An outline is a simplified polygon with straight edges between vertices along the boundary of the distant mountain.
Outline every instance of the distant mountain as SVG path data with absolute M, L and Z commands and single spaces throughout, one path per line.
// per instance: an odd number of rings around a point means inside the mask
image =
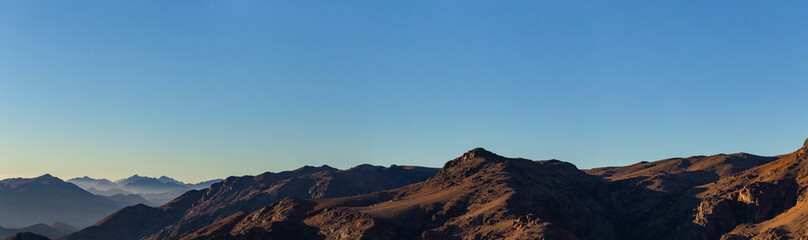
M 216 183 L 221 182 L 224 180 L 222 179 L 216 179 L 212 180 L 204 181 L 198 183 L 192 184 L 188 184 L 189 187 L 193 189 L 199 190 L 208 188 L 212 185 Z
M 187 185 L 184 183 L 169 177 L 165 176 L 162 176 L 156 179 L 159 181 L 165 183 L 170 183 L 178 185 Z
M 94 179 L 86 176 L 84 177 L 70 179 L 66 181 L 76 185 L 84 189 L 92 188 L 101 191 L 106 191 L 118 187 L 116 184 L 106 179 Z
M 188 191 L 194 189 L 204 189 L 215 183 L 223 181 L 222 179 L 209 180 L 194 184 L 185 183 L 166 176 L 155 178 L 145 176 L 133 175 L 133 176 L 112 182 L 106 179 L 95 179 L 87 177 L 69 179 L 68 182 L 73 183 L 89 192 L 97 195 L 108 196 L 136 194 L 145 199 L 147 202 L 139 202 L 152 206 L 158 206 L 168 202 Z
M 57 232 L 64 233 L 63 235 L 79 231 L 79 229 L 65 223 L 59 222 L 55 222 L 48 225 L 50 228 L 56 230 Z M 55 238 L 57 237 L 53 237 L 45 235 L 45 236 L 56 239 Z
M 312 198 L 342 197 L 379 191 L 395 188 L 422 181 L 436 174 L 438 170 L 433 168 L 401 166 L 382 167 L 367 165 L 363 165 L 345 170 L 339 170 L 328 166 L 316 167 L 304 167 L 296 170 L 277 173 L 266 173 L 256 176 L 231 177 L 204 190 L 193 190 L 158 208 L 153 208 L 143 205 L 128 207 L 116 212 L 94 226 L 62 238 L 66 240 L 75 239 L 160 239 L 181 234 L 187 231 L 203 227 L 225 217 L 241 211 L 253 211 L 285 197 Z
M 155 179 L 153 178 L 136 175 L 131 176 L 127 178 L 120 179 L 113 182 L 119 186 L 124 186 L 130 183 L 145 179 Z
M 153 205 L 153 203 L 144 198 L 140 195 L 136 194 L 115 194 L 117 195 L 107 196 L 105 197 L 115 202 L 125 206 L 131 206 L 139 204 L 142 204 Z
M 130 192 L 141 193 L 161 193 L 182 190 L 186 191 L 192 189 L 184 184 L 178 184 L 171 182 L 164 182 L 154 178 L 142 178 L 142 179 L 131 181 L 120 187 L 123 189 Z
M 7 179 L 0 181 L 0 226 L 18 228 L 45 222 L 62 222 L 82 228 L 92 224 L 113 212 L 128 205 L 128 203 L 115 201 L 102 196 L 92 194 L 70 183 L 66 182 L 47 174 L 36 178 L 19 178 Z
M 171 201 L 180 196 L 189 190 L 176 190 L 176 191 L 157 193 L 142 193 L 136 194 L 142 197 L 148 201 L 153 204 L 145 204 L 154 207 L 160 206 Z
M 78 231 L 79 230 L 62 222 L 57 222 L 49 225 L 43 224 L 36 224 L 26 227 L 18 229 L 8 229 L 0 227 L 0 238 L 4 239 L 18 233 L 28 232 L 33 233 L 55 239 L 62 236 Z
M 89 192 L 97 195 L 106 196 L 112 196 L 121 194 L 125 195 L 134 194 L 130 192 L 119 188 L 113 188 L 105 190 L 100 190 L 93 187 L 85 188 L 85 190 Z
M 49 238 L 34 233 L 28 232 L 21 232 L 7 238 L 4 239 L 7 240 L 50 240 Z

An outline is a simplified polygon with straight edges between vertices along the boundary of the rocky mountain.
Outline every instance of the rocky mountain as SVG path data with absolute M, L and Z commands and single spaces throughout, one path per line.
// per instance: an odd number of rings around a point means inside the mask
M 19 178 L 7 179 L 0 181 L 0 216 L 0 226 L 15 228 L 20 228 L 40 223 L 55 222 L 62 222 L 82 228 L 91 225 L 106 216 L 126 206 L 131 202 L 125 201 L 119 202 L 109 198 L 92 194 L 70 183 L 66 182 L 47 174 L 36 178 Z
M 696 196 L 701 200 L 692 223 L 699 229 L 707 231 L 707 236 L 724 240 L 769 239 L 808 239 L 808 201 L 805 190 L 808 189 L 808 139 L 802 148 L 792 153 L 780 156 L 777 160 L 751 169 L 724 179 L 705 185 L 705 190 Z
M 367 165 L 361 165 L 350 169 L 340 170 L 328 166 L 314 167 L 307 166 L 296 170 L 276 173 L 266 173 L 255 176 L 231 177 L 204 190 L 192 190 L 164 205 L 157 208 L 141 205 L 124 208 L 92 226 L 60 239 L 160 239 L 181 234 L 188 231 L 200 228 L 236 213 L 254 211 L 285 197 L 308 198 L 325 198 L 342 197 L 375 192 L 396 188 L 422 181 L 435 175 L 438 170 L 431 168 L 400 166 L 383 167 Z
M 29 232 L 24 232 L 13 235 L 7 238 L 4 239 L 6 240 L 50 240 L 49 238 L 36 234 Z
M 581 171 L 570 164 L 554 160 L 538 161 L 502 157 L 481 149 L 475 149 L 447 163 L 437 175 L 424 182 L 393 190 L 345 198 L 305 200 L 291 198 L 282 200 L 254 212 L 239 212 L 200 229 L 194 230 L 173 238 L 185 240 L 196 239 L 719 239 L 694 222 L 703 186 L 739 175 L 782 159 L 782 157 L 763 157 L 747 154 L 718 155 L 668 159 L 650 163 L 645 162 L 629 166 L 604 168 Z
M 611 167 L 586 170 L 589 174 L 603 178 L 607 182 L 608 202 L 612 209 L 613 215 L 618 217 L 618 221 L 625 224 L 617 225 L 618 239 L 715 239 L 703 234 L 705 232 L 692 224 L 693 209 L 699 206 L 698 193 L 704 191 L 703 185 L 738 174 L 761 165 L 775 161 L 779 157 L 765 157 L 742 153 L 737 154 L 725 154 L 667 159 L 654 162 L 644 162 L 623 167 Z
M 480 148 L 472 150 L 447 163 L 436 173 L 424 174 L 423 179 L 408 178 L 410 185 L 400 182 L 400 188 L 390 187 L 396 178 L 391 170 L 406 172 L 414 167 L 381 168 L 365 165 L 341 171 L 326 167 L 306 167 L 293 171 L 227 179 L 204 191 L 192 191 L 157 209 L 141 205 L 124 209 L 93 226 L 61 239 L 168 239 L 172 240 L 333 239 L 628 239 L 764 240 L 808 239 L 808 148 L 807 140 L 802 148 L 792 153 L 773 157 L 766 157 L 743 153 L 668 159 L 625 166 L 580 170 L 571 164 L 555 160 L 538 161 L 503 157 Z M 374 190 L 386 186 L 387 190 Z
M 397 189 L 344 198 L 306 200 L 289 198 L 277 202 L 253 212 L 240 212 L 200 229 L 186 233 L 173 239 L 454 239 L 613 239 L 617 236 L 614 216 L 610 215 L 609 206 L 598 197 L 603 195 L 606 183 L 579 170 L 571 164 L 555 160 L 541 161 L 501 157 L 478 147 L 447 163 L 437 175 L 425 181 Z
M 43 224 L 36 224 L 26 227 L 18 229 L 8 229 L 0 227 L 0 238 L 6 239 L 7 237 L 11 237 L 16 234 L 26 232 L 40 235 L 48 237 L 54 239 L 77 231 L 79 230 L 62 222 L 57 222 L 49 225 Z

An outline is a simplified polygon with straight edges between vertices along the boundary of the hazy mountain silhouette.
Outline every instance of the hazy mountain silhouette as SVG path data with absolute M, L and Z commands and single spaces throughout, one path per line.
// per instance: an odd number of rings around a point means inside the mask
M 115 181 L 115 182 L 105 179 L 96 179 L 85 176 L 85 177 L 69 179 L 68 182 L 73 183 L 89 192 L 97 195 L 110 196 L 136 194 L 147 201 L 138 202 L 153 206 L 158 206 L 168 202 L 188 191 L 194 189 L 202 189 L 207 188 L 214 183 L 223 181 L 219 179 L 210 180 L 192 184 L 185 183 L 166 176 L 162 176 L 158 178 L 147 177 L 145 176 L 133 175 L 133 176 Z M 114 198 L 121 198 L 120 196 Z
M 54 239 L 74 232 L 79 231 L 76 228 L 61 222 L 56 222 L 49 225 L 43 224 L 36 224 L 26 227 L 18 229 L 8 229 L 0 227 L 0 238 L 5 239 L 14 235 L 18 233 L 28 232 L 44 236 L 50 238 Z
M 85 176 L 80 178 L 73 178 L 66 181 L 76 185 L 86 190 L 90 188 L 95 189 L 98 191 L 106 191 L 114 188 L 118 188 L 118 185 L 106 179 L 96 179 Z M 114 195 L 119 193 L 109 194 Z M 121 193 L 123 192 L 118 192 Z
M 189 230 L 203 227 L 219 219 L 241 211 L 253 211 L 285 197 L 315 198 L 348 196 L 390 189 L 421 181 L 433 176 L 439 170 L 431 168 L 400 166 L 382 167 L 365 165 L 345 170 L 339 170 L 327 166 L 317 167 L 303 167 L 296 170 L 276 173 L 266 173 L 255 176 L 231 177 L 204 190 L 196 190 L 190 191 L 169 203 L 157 208 L 140 205 L 125 208 L 99 222 L 92 227 L 87 228 L 61 239 L 159 239 L 164 237 L 177 235 Z
M 47 174 L 36 178 L 19 178 L 7 179 L 0 181 L 0 216 L 0 226 L 14 228 L 18 228 L 40 223 L 53 222 L 63 222 L 73 226 L 82 227 L 88 226 L 117 210 L 130 204 L 130 198 L 120 202 L 109 198 L 92 194 L 70 183 L 66 182 Z
M 50 240 L 49 238 L 34 233 L 28 232 L 21 232 L 7 238 L 4 239 L 7 240 Z

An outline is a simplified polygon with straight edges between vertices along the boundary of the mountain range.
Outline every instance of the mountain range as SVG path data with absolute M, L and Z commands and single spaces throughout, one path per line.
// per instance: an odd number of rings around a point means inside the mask
M 608 167 L 582 170 L 569 163 L 557 160 L 534 160 L 504 157 L 481 148 L 473 149 L 446 163 L 441 169 L 407 166 L 384 167 L 364 165 L 344 170 L 335 169 L 328 166 L 300 168 L 292 171 L 228 178 L 205 189 L 189 191 L 160 207 L 151 207 L 141 204 L 123 208 L 91 226 L 57 239 L 64 240 L 127 239 L 137 240 L 348 239 L 636 239 L 763 240 L 808 239 L 808 201 L 804 190 L 808 188 L 808 139 L 802 147 L 792 153 L 769 157 L 743 153 L 674 158 L 619 167 Z
M 14 235 L 4 239 L 5 240 L 48 240 L 50 239 L 44 236 L 29 232 L 19 232 L 21 233 L 14 234 Z
M 805 239 L 808 229 L 808 203 L 803 190 L 808 188 L 808 140 L 802 148 L 792 153 L 774 157 L 762 157 L 744 153 L 669 159 L 623 167 L 600 168 L 582 171 L 571 164 L 555 160 L 535 161 L 518 158 L 506 158 L 482 149 L 474 149 L 445 164 L 437 175 L 425 181 L 396 189 L 343 198 L 313 199 L 286 198 L 252 212 L 244 211 L 220 219 L 210 225 L 173 236 L 172 240 L 211 239 L 718 239 L 724 240 L 747 239 Z
M 60 239 L 161 239 L 179 234 L 211 224 L 217 220 L 239 212 L 256 210 L 286 197 L 307 198 L 321 198 L 344 197 L 387 190 L 426 180 L 437 173 L 438 169 L 421 167 L 401 166 L 384 167 L 367 165 L 362 165 L 345 170 L 339 170 L 328 166 L 314 167 L 307 166 L 295 170 L 276 173 L 269 172 L 255 176 L 231 177 L 204 190 L 193 190 L 162 206 L 156 208 L 140 205 L 125 208 L 104 219 L 93 226 Z
M 107 179 L 96 179 L 88 177 L 74 178 L 66 181 L 74 184 L 91 193 L 104 196 L 115 196 L 121 194 L 126 195 L 135 194 L 147 200 L 146 205 L 158 206 L 168 202 L 177 197 L 190 190 L 197 189 L 204 189 L 209 187 L 213 184 L 222 181 L 222 179 L 217 179 L 191 184 L 182 182 L 166 176 L 156 178 L 134 175 L 133 176 L 115 181 L 114 182 Z
M 0 238 L 4 239 L 12 236 L 17 233 L 26 232 L 36 233 L 45 237 L 52 238 L 54 239 L 74 232 L 79 231 L 76 228 L 67 224 L 59 222 L 56 222 L 48 225 L 44 224 L 36 224 L 26 227 L 18 229 L 8 229 L 0 227 Z
M 71 226 L 82 228 L 91 225 L 106 216 L 123 207 L 147 202 L 146 200 L 136 195 L 118 195 L 111 197 L 100 196 L 92 194 L 70 183 L 65 182 L 58 178 L 48 174 L 35 178 L 16 178 L 0 180 L 0 220 L 0 226 L 7 228 L 28 228 L 33 225 L 43 229 L 41 223 L 61 222 Z M 37 232 L 43 235 L 53 236 L 47 233 Z

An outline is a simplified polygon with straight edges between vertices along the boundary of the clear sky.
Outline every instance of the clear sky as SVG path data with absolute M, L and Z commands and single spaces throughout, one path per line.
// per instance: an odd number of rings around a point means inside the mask
M 292 169 L 305 165 L 328 165 L 342 169 L 361 164 L 439 166 L 478 145 L 504 156 L 564 160 L 585 168 L 651 161 L 670 157 L 739 152 L 773 155 L 791 152 L 801 146 L 808 134 L 808 1 L 159 1 L 19 1 L 0 1 L 0 178 L 51 174 L 64 178 L 87 176 L 115 179 L 131 175 L 170 176 L 187 181 Z

